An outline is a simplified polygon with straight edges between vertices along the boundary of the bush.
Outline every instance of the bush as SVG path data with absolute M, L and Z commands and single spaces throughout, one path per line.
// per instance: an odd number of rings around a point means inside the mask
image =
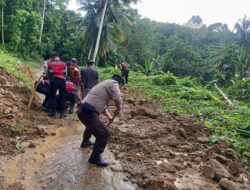
M 197 85 L 197 81 L 194 79 L 188 78 L 190 77 L 184 77 L 186 78 L 181 78 L 178 80 L 178 84 L 184 86 L 189 87 L 193 87 Z
M 186 88 L 186 90 L 184 91 L 182 91 L 178 93 L 180 97 L 180 98 L 190 100 L 211 100 L 211 96 L 212 96 L 210 92 L 203 89 L 190 88 Z
M 159 75 L 154 78 L 153 79 L 153 83 L 160 86 L 176 85 L 177 83 L 177 79 L 179 78 L 175 76 L 171 73 L 169 72 L 163 75 Z
M 231 95 L 242 96 L 249 96 L 250 94 L 250 78 L 245 79 L 236 81 L 235 85 L 231 86 L 230 90 L 229 88 L 229 92 Z

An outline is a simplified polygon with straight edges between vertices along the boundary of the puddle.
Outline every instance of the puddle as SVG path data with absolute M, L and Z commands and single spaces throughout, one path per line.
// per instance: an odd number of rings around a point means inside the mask
M 107 148 L 102 156 L 109 161 L 110 166 L 106 168 L 100 168 L 87 162 L 92 149 L 81 149 L 79 146 L 81 141 L 82 127 L 81 125 L 79 126 L 68 126 L 56 129 L 56 136 L 52 136 L 48 137 L 35 148 L 34 149 L 26 148 L 25 153 L 16 156 L 14 160 L 8 160 L 1 164 L 2 168 L 0 175 L 4 177 L 6 183 L 10 185 L 19 182 L 28 190 L 50 189 L 57 190 L 67 189 L 76 190 L 121 190 L 131 190 L 138 189 L 136 186 L 127 181 L 125 176 L 122 172 L 122 168 L 119 162 L 115 160 L 111 152 Z

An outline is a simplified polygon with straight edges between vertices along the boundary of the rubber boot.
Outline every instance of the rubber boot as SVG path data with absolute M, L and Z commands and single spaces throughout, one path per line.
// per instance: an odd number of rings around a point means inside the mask
M 104 167 L 108 166 L 108 162 L 106 162 L 106 161 L 102 159 L 101 154 L 97 155 L 95 155 L 92 153 L 88 161 L 90 162 L 88 163 L 94 164 L 98 165 L 96 166 Z
M 67 117 L 67 116 L 65 112 L 61 112 L 60 114 L 60 118 L 64 118 Z
M 80 146 L 81 148 L 85 148 L 90 147 L 94 145 L 94 143 L 90 141 L 91 140 L 85 141 L 83 140 Z
M 75 111 L 73 110 L 75 109 L 71 108 L 70 107 L 69 114 L 71 114 Z
M 56 115 L 55 111 L 50 110 L 48 114 L 49 117 L 56 117 Z

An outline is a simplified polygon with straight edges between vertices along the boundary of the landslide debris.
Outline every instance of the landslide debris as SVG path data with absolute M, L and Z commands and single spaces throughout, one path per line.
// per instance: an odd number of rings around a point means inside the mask
M 129 173 L 129 180 L 136 182 L 140 188 L 147 189 L 158 190 L 175 189 L 209 190 L 216 189 L 237 189 L 247 190 L 249 186 L 250 175 L 249 168 L 245 168 L 238 163 L 237 158 L 237 153 L 232 149 L 230 144 L 227 141 L 219 140 L 215 145 L 209 144 L 209 140 L 210 132 L 201 122 L 194 118 L 183 118 L 175 116 L 166 117 L 162 109 L 156 106 L 154 102 L 131 99 L 125 99 L 122 116 L 111 125 L 111 149 L 115 155 L 122 163 L 124 171 Z
M 47 129 L 50 126 L 52 126 L 46 115 L 40 105 L 37 98 L 35 97 L 30 111 L 27 107 L 32 91 L 27 87 L 21 85 L 18 79 L 14 77 L 9 74 L 4 70 L 0 68 L 0 156 L 5 155 L 13 155 L 24 152 L 22 145 L 23 142 L 29 141 L 42 137 L 43 139 L 46 135 L 50 134 Z M 24 67 L 22 72 L 27 74 L 33 82 L 35 77 L 29 69 L 28 67 Z

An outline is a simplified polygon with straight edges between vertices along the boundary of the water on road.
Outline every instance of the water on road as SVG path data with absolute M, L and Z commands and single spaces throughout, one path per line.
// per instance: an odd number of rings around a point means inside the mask
M 130 190 L 137 189 L 136 186 L 127 181 L 125 176 L 122 172 L 122 165 L 115 159 L 110 151 L 106 149 L 103 157 L 109 161 L 110 166 L 106 168 L 100 168 L 94 165 L 88 163 L 88 159 L 91 152 L 91 148 L 83 149 L 79 147 L 81 141 L 82 125 L 78 126 L 64 126 L 66 127 L 56 129 L 56 136 L 51 136 L 40 142 L 34 149 L 26 148 L 25 153 L 21 154 L 10 160 L 7 160 L 1 163 L 3 169 L 0 172 L 0 176 L 3 176 L 7 184 L 11 185 L 19 181 L 23 185 L 25 189 L 30 190 L 48 189 L 59 190 L 65 189 L 78 190 Z

